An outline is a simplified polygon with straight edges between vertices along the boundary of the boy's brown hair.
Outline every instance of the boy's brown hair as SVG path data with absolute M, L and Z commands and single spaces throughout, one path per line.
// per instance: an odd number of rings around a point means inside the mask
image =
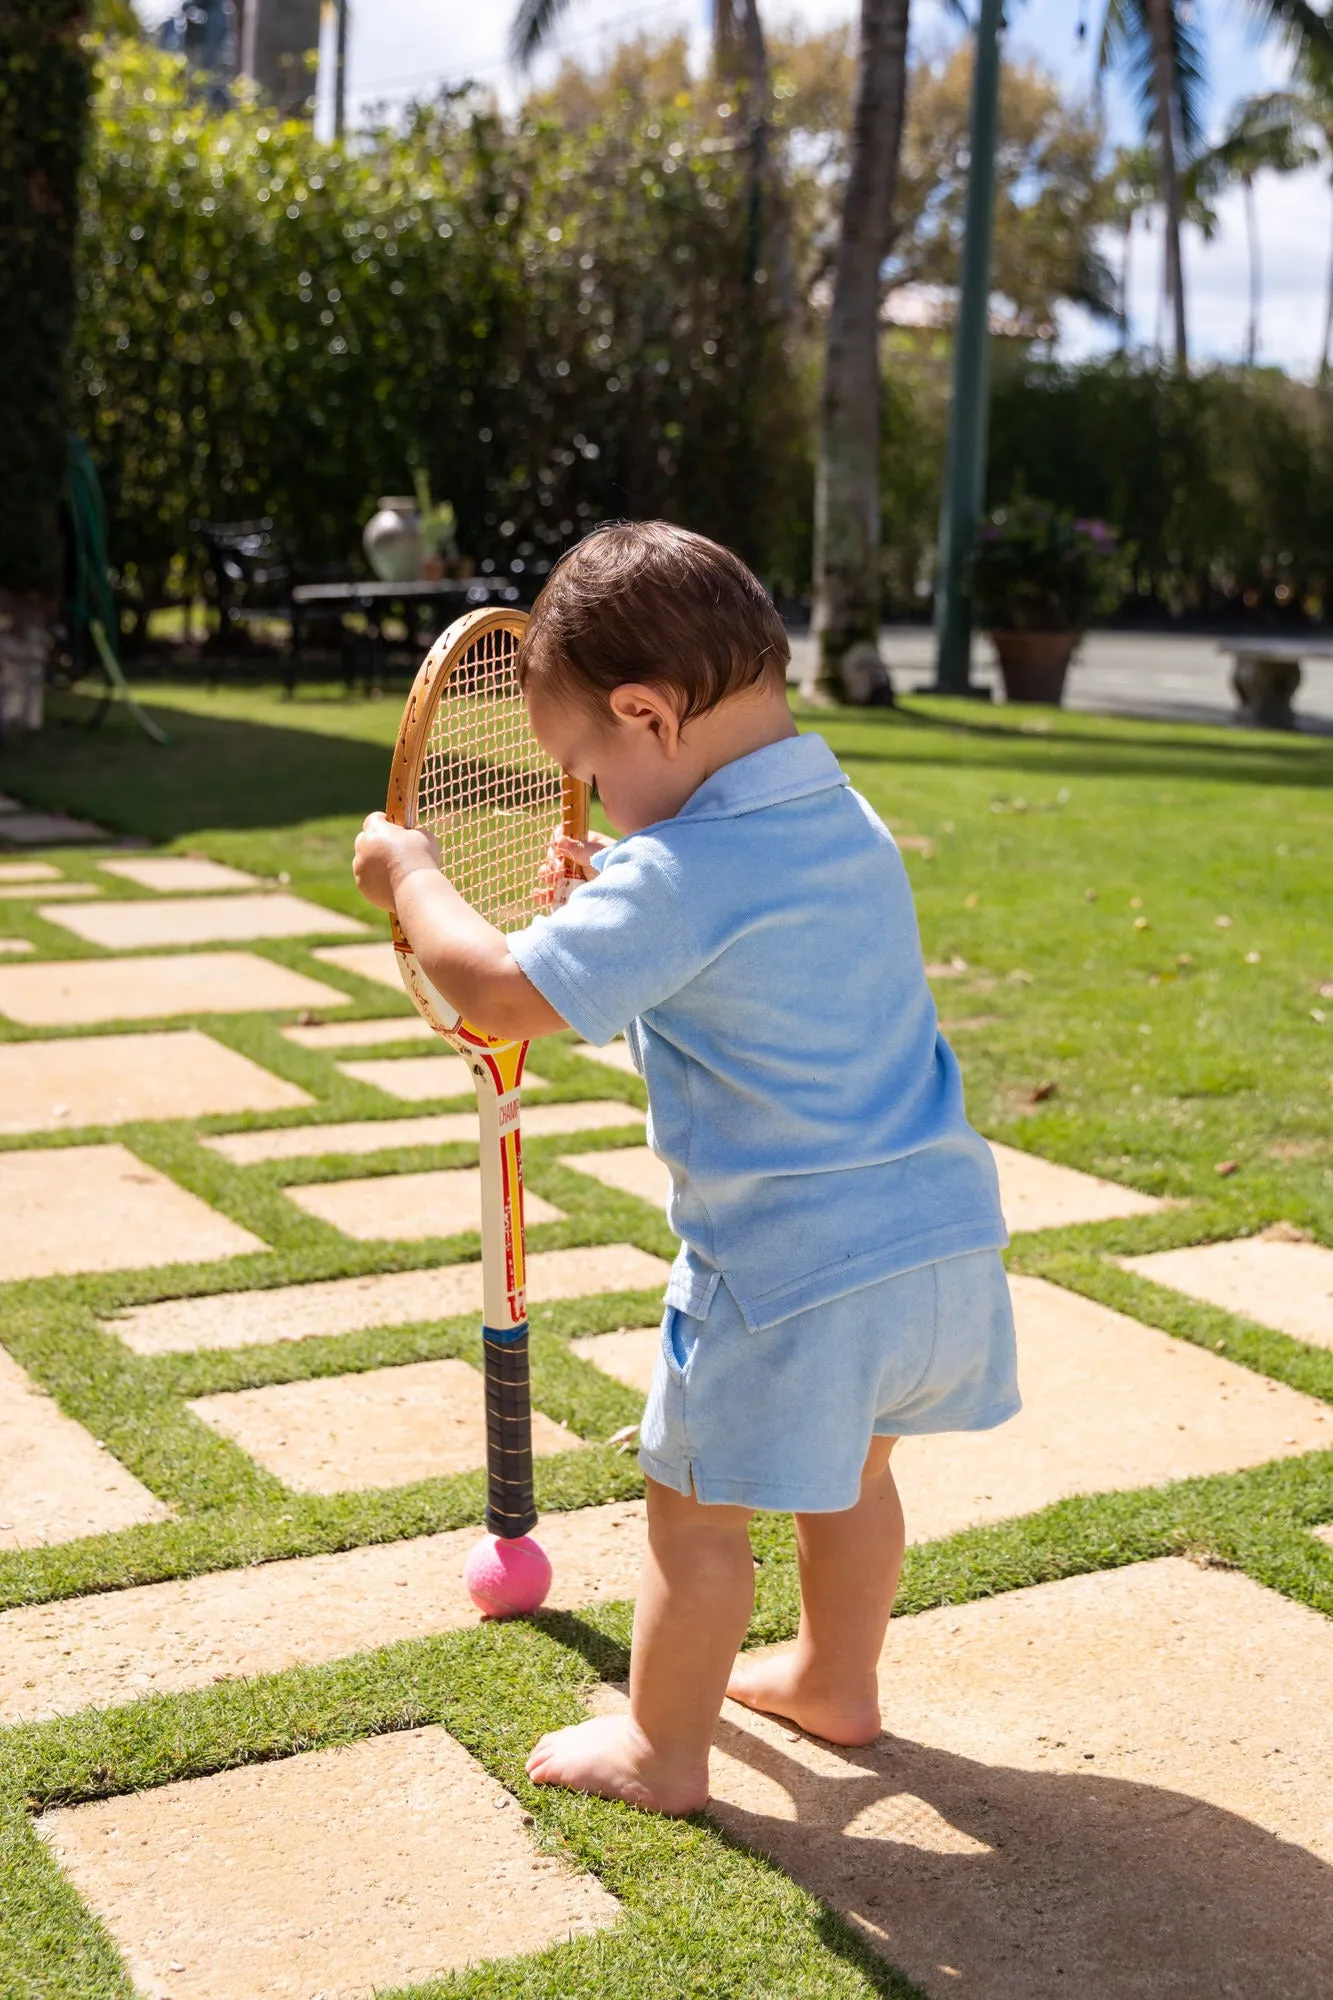
M 706 538 L 664 521 L 616 523 L 595 530 L 559 560 L 534 606 L 515 664 L 521 687 L 532 677 L 586 702 L 604 701 L 617 686 L 635 681 L 679 692 L 682 723 L 707 712 L 728 696 L 758 685 L 768 676 L 783 682 L 790 646 L 775 606 L 758 580 L 736 554 Z

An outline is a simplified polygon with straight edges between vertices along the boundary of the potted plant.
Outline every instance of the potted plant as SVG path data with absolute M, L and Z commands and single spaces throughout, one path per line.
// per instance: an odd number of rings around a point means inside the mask
M 439 580 L 449 573 L 457 559 L 455 511 L 449 502 L 432 503 L 428 475 L 419 469 L 414 473 L 419 529 L 423 553 L 420 575 L 429 580 Z
M 994 643 L 1008 701 L 1060 703 L 1071 657 L 1089 621 L 1116 608 L 1130 580 L 1128 560 L 1117 533 L 1102 521 L 1084 519 L 1021 495 L 995 511 L 980 530 L 971 568 L 971 586 L 975 617 Z

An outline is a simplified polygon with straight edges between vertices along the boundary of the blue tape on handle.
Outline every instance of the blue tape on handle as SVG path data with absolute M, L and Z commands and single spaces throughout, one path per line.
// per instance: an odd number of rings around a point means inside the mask
M 501 1346 L 513 1344 L 528 1334 L 528 1323 L 525 1321 L 513 1327 L 504 1329 L 495 1329 L 483 1324 L 482 1331 L 483 1339 Z

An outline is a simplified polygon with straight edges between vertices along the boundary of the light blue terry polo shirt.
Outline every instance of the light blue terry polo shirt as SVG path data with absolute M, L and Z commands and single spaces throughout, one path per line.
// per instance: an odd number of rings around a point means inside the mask
M 682 1242 L 666 1302 L 702 1317 L 721 1277 L 753 1330 L 937 1258 L 1005 1245 L 997 1176 L 988 1147 L 967 1123 L 957 1061 L 938 1031 L 905 867 L 887 828 L 851 786 L 821 735 L 786 738 L 723 766 L 690 797 L 678 814 L 619 841 L 562 907 L 506 940 L 520 967 L 560 1015 L 593 1045 L 624 1031 L 649 1093 L 649 1142 L 671 1171 L 670 1223 Z

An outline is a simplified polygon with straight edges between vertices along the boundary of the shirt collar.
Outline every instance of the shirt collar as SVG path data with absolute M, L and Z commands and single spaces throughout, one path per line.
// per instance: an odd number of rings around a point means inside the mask
M 731 817 L 850 783 L 824 738 L 816 732 L 782 739 L 726 764 L 708 778 L 681 807 L 676 819 Z

